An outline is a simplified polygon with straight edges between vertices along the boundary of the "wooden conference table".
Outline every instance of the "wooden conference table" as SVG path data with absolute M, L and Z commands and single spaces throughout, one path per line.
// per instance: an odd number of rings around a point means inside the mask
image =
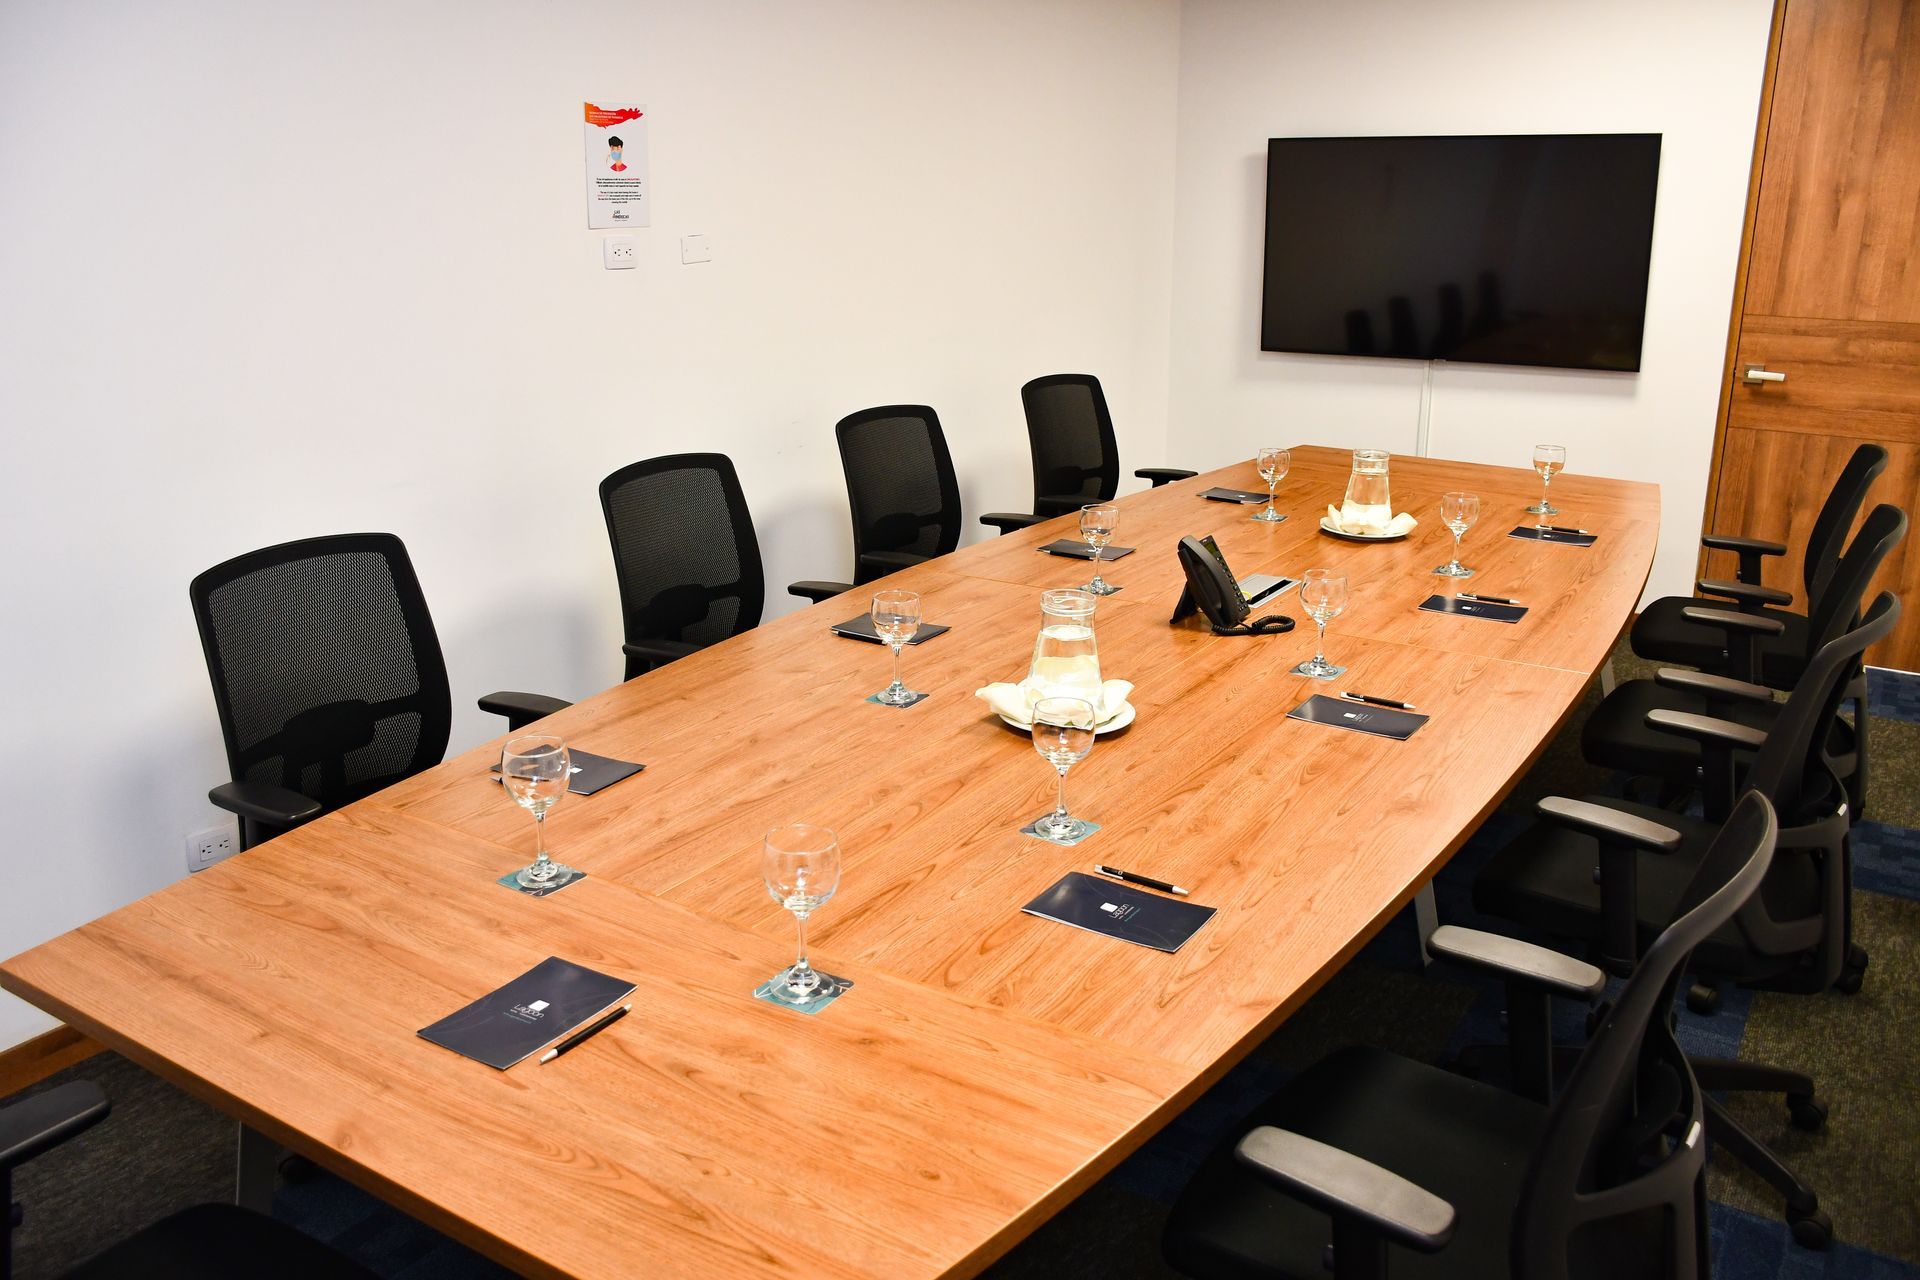
M 1141 549 L 1106 569 L 1123 591 L 1098 605 L 1103 670 L 1135 683 L 1136 724 L 1101 740 L 1068 780 L 1072 809 L 1103 828 L 1079 848 L 1054 848 L 1017 830 L 1052 805 L 1052 771 L 972 694 L 981 684 L 1023 676 L 1038 623 L 1038 589 L 1086 581 L 1086 566 L 1034 550 L 1073 529 L 1065 519 L 967 548 L 888 580 L 924 593 L 926 617 L 955 629 L 905 654 L 907 683 L 933 696 L 904 711 L 862 701 L 886 682 L 888 654 L 826 630 L 863 610 L 869 588 L 785 617 L 578 704 L 543 724 L 580 747 L 649 764 L 639 778 L 557 806 L 548 826 L 559 855 L 591 876 L 549 899 L 525 898 L 492 882 L 530 857 L 532 824 L 487 777 L 497 741 L 11 959 L 0 970 L 6 988 L 374 1193 L 530 1276 L 934 1278 L 975 1274 L 1139 1145 L 1290 1014 L 1420 889 L 1510 788 L 1576 703 L 1632 610 L 1650 567 L 1659 518 L 1654 487 L 1565 474 L 1552 487 L 1563 517 L 1601 534 L 1590 550 L 1505 538 L 1539 488 L 1530 470 L 1395 458 L 1394 503 L 1422 520 L 1409 540 L 1372 546 L 1333 540 L 1314 527 L 1347 478 L 1345 451 L 1301 447 L 1279 493 L 1286 524 L 1196 496 L 1210 484 L 1260 489 L 1250 463 L 1122 499 L 1118 542 Z M 422 1027 L 554 953 L 639 982 L 632 1016 L 555 1063 L 497 1072 L 416 1038 Z M 1328 685 L 1287 674 L 1313 650 L 1312 624 L 1275 638 L 1223 638 L 1167 620 L 1182 579 L 1171 547 L 1180 534 L 1214 532 L 1237 574 L 1344 567 L 1353 603 L 1329 628 L 1328 654 L 1350 672 Z M 752 988 L 791 960 L 794 925 L 759 883 L 759 838 L 771 825 L 804 820 L 835 827 L 845 850 L 842 888 L 813 926 L 815 963 L 858 984 L 816 1017 L 750 999 Z M 1098 860 L 1179 882 L 1220 913 L 1175 956 L 1043 922 L 1018 910 L 1062 874 Z M 1464 544 L 1473 588 L 1522 598 L 1532 610 L 1517 626 L 1416 612 L 1450 543 L 1435 506 L 1452 487 L 1479 492 L 1483 516 Z M 1412 700 L 1433 720 L 1403 744 L 1284 719 L 1307 695 L 1341 688 Z

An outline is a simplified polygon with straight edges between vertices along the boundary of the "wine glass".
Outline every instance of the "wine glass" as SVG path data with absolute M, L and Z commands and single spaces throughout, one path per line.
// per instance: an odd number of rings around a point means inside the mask
M 1458 491 L 1450 491 L 1443 495 L 1440 505 L 1441 518 L 1444 525 L 1454 536 L 1453 558 L 1448 563 L 1433 570 L 1434 574 L 1456 578 L 1473 576 L 1474 570 L 1462 564 L 1459 559 L 1461 536 L 1477 521 L 1480 503 L 1477 495 Z
M 906 688 L 900 677 L 900 656 L 905 645 L 918 633 L 921 616 L 921 599 L 918 593 L 904 590 L 890 590 L 877 593 L 872 597 L 870 614 L 876 633 L 892 650 L 894 661 L 893 683 L 874 697 L 877 702 L 895 707 L 911 705 L 924 695 Z
M 836 982 L 812 968 L 807 955 L 807 922 L 810 914 L 826 904 L 836 891 L 840 880 L 840 850 L 833 830 L 808 824 L 795 824 L 771 828 L 763 839 L 762 878 L 773 900 L 795 915 L 798 925 L 797 961 L 770 982 L 771 994 L 787 1003 L 802 1004 L 839 993 Z
M 537 887 L 570 877 L 573 869 L 551 860 L 544 841 L 544 821 L 549 810 L 567 790 L 571 776 L 570 756 L 565 741 L 553 735 L 529 735 L 512 738 L 502 747 L 501 778 L 506 791 L 514 801 L 531 812 L 536 822 L 536 861 L 516 873 L 516 882 L 523 887 Z
M 1274 491 L 1277 483 L 1287 475 L 1290 465 L 1290 452 L 1287 448 L 1265 447 L 1258 449 L 1256 467 L 1261 478 L 1266 482 L 1269 492 L 1268 502 L 1265 508 L 1255 513 L 1251 518 L 1266 522 L 1280 522 L 1287 519 L 1286 515 L 1276 512 L 1274 505 Z
M 1083 589 L 1094 595 L 1103 596 L 1115 593 L 1120 589 L 1104 581 L 1100 574 L 1100 557 L 1105 547 L 1110 543 L 1117 524 L 1118 513 L 1117 504 L 1104 502 L 1085 505 L 1080 510 L 1079 523 L 1082 537 L 1093 550 L 1094 577 Z
M 1541 503 L 1526 507 L 1527 512 L 1547 516 L 1559 514 L 1559 509 L 1551 505 L 1548 499 L 1548 487 L 1553 476 L 1565 467 L 1566 450 L 1563 445 L 1549 444 L 1536 444 L 1533 449 L 1533 466 L 1542 478 L 1543 487 Z
M 1035 833 L 1048 840 L 1070 843 L 1085 835 L 1088 824 L 1069 815 L 1064 796 L 1064 784 L 1069 768 L 1089 755 L 1094 740 L 1096 716 L 1094 705 L 1085 699 L 1068 697 L 1043 697 L 1034 701 L 1032 709 L 1032 740 L 1038 753 L 1057 769 L 1058 777 L 1057 802 L 1054 812 L 1034 823 Z
M 1324 636 L 1327 622 L 1341 613 L 1348 599 L 1348 581 L 1345 575 L 1326 569 L 1310 569 L 1304 575 L 1299 589 L 1302 605 L 1317 624 L 1318 632 L 1315 657 L 1292 668 L 1292 673 L 1316 679 L 1330 680 L 1344 673 L 1346 668 L 1328 663 L 1324 655 Z

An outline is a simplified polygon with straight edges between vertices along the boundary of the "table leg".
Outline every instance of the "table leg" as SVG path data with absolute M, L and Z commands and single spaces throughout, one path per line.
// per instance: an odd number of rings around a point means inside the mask
M 1418 891 L 1413 903 L 1422 967 L 1430 967 L 1433 959 L 1428 947 L 1429 940 L 1438 926 L 1436 900 L 1431 880 Z
M 236 1205 L 270 1214 L 277 1177 L 277 1167 L 281 1152 L 279 1145 L 243 1123 L 238 1126 L 235 1196 Z

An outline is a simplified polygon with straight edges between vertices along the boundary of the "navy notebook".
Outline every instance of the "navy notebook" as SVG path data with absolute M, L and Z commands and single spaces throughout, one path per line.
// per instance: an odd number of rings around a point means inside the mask
M 1429 597 L 1418 606 L 1420 610 L 1453 615 L 1467 616 L 1514 624 L 1527 613 L 1528 607 L 1448 597 L 1437 593 Z
M 1211 500 L 1242 504 L 1267 503 L 1269 495 L 1264 492 L 1243 491 L 1220 487 L 1214 487 L 1201 492 L 1201 497 Z
M 1518 526 L 1509 532 L 1509 537 L 1547 542 L 1561 543 L 1584 547 L 1590 547 L 1597 539 L 1597 535 L 1561 532 L 1532 526 Z
M 1077 872 L 1070 872 L 1022 909 L 1025 913 L 1172 954 L 1217 913 L 1217 908 L 1199 906 L 1118 882 Z
M 1083 542 L 1071 540 L 1060 540 L 1040 546 L 1038 550 L 1051 554 L 1087 560 L 1093 560 L 1093 549 Z M 1108 545 L 1101 554 L 1102 561 L 1112 561 L 1133 553 L 1136 548 Z
M 1354 730 L 1399 741 L 1405 741 L 1431 718 L 1425 715 L 1322 695 L 1315 695 L 1288 713 L 1288 718 Z
M 626 999 L 636 988 L 633 984 L 551 956 L 512 981 L 417 1033 L 422 1038 L 503 1071 L 579 1028 Z
M 568 789 L 570 794 L 589 795 L 645 770 L 646 765 L 596 755 L 582 750 L 569 748 L 571 772 Z M 496 776 L 501 770 L 497 763 L 490 768 Z
M 877 633 L 870 615 L 863 615 L 834 625 L 830 628 L 835 634 L 872 643 L 883 643 Z M 944 625 L 921 623 L 908 645 L 916 645 L 949 631 L 950 627 Z

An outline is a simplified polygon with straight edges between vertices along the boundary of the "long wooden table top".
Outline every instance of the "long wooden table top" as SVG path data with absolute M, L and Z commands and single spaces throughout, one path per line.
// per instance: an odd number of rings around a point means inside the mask
M 1346 452 L 1302 447 L 1280 492 L 1283 525 L 1196 496 L 1210 484 L 1259 489 L 1251 463 L 1123 499 L 1118 542 L 1141 549 L 1106 569 L 1123 591 L 1098 605 L 1102 670 L 1135 683 L 1136 724 L 1102 738 L 1067 780 L 1072 811 L 1103 825 L 1087 844 L 1061 850 L 1017 831 L 1051 806 L 1052 770 L 972 692 L 1024 674 L 1038 623 L 1038 588 L 1084 582 L 1087 566 L 1035 550 L 1073 527 L 1064 517 L 895 575 L 951 633 L 906 651 L 906 681 L 931 697 L 903 711 L 864 702 L 889 676 L 886 650 L 831 636 L 827 625 L 862 612 L 870 588 L 790 615 L 574 706 L 543 724 L 585 749 L 649 763 L 639 778 L 557 806 L 548 824 L 557 855 L 591 874 L 559 895 L 532 900 L 491 883 L 531 856 L 531 824 L 488 777 L 498 740 L 7 961 L 0 984 L 402 1207 L 531 1276 L 935 1277 L 972 1275 L 1120 1160 L 1295 1009 L 1431 877 L 1537 755 L 1597 669 L 1644 586 L 1659 522 L 1653 487 L 1570 475 L 1555 478 L 1557 517 L 1601 534 L 1591 549 L 1506 538 L 1538 490 L 1532 471 L 1395 458 L 1394 499 L 1422 525 L 1398 544 L 1343 543 L 1314 527 L 1345 487 Z M 638 981 L 634 1015 L 564 1060 L 497 1072 L 422 1041 L 413 1032 L 554 953 Z M 1328 629 L 1328 654 L 1350 672 L 1329 685 L 1289 674 L 1314 646 L 1310 622 L 1285 636 L 1229 639 L 1167 621 L 1182 579 L 1171 547 L 1181 534 L 1213 532 L 1238 574 L 1345 567 L 1353 603 Z M 753 1001 L 751 989 L 790 960 L 794 924 L 759 884 L 759 836 L 793 820 L 835 827 L 845 855 L 841 892 L 813 921 L 815 963 L 855 980 L 855 990 L 815 1017 Z M 1100 860 L 1181 882 L 1220 914 L 1173 956 L 1053 925 L 1018 910 L 1062 874 Z M 1481 571 L 1467 586 L 1526 600 L 1532 611 L 1515 626 L 1417 612 L 1452 541 L 1434 514 L 1440 492 L 1475 489 L 1484 505 L 1462 557 Z M 1285 720 L 1306 695 L 1345 688 L 1414 701 L 1433 720 L 1405 744 Z

